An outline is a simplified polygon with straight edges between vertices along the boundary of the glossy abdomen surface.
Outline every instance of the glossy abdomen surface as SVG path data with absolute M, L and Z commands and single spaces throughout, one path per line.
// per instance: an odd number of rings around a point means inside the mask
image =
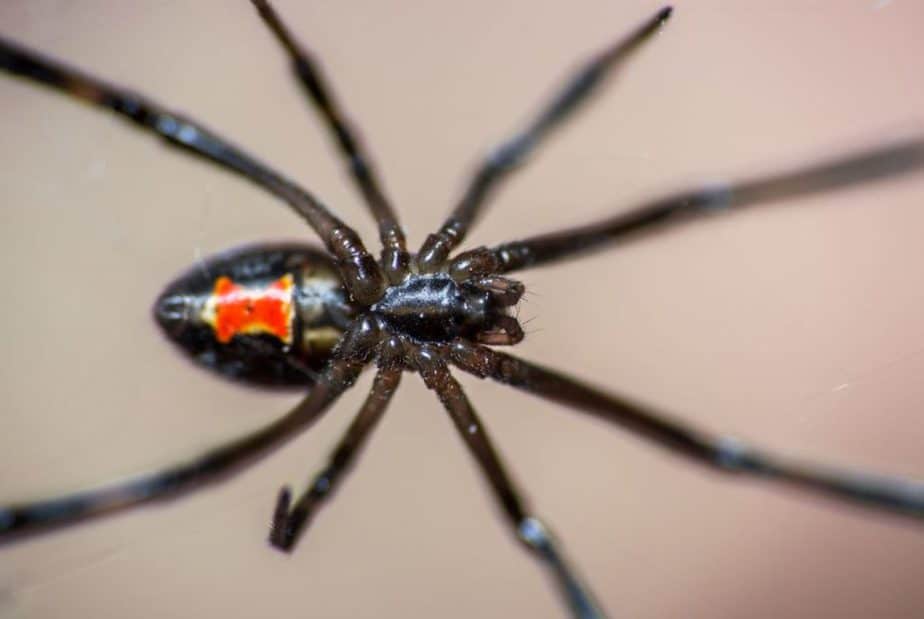
M 154 316 L 167 336 L 199 363 L 227 377 L 263 386 L 302 386 L 313 383 L 313 373 L 322 366 L 353 313 L 335 266 L 328 255 L 310 245 L 273 243 L 248 246 L 213 256 L 199 263 L 168 286 L 155 303 Z

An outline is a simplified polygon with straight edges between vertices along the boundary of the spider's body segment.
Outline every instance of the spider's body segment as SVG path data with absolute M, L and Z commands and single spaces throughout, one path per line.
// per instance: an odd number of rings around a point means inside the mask
M 732 210 L 876 181 L 924 169 L 924 139 L 919 137 L 770 175 L 668 195 L 587 225 L 458 252 L 491 196 L 546 138 L 596 92 L 601 84 L 658 31 L 672 11 L 666 7 L 581 66 L 523 130 L 497 146 L 475 171 L 455 208 L 437 231 L 427 236 L 417 253 L 408 250 L 404 232 L 370 161 L 315 62 L 265 0 L 253 2 L 290 62 L 294 73 L 333 136 L 351 176 L 377 223 L 382 248 L 377 260 L 356 232 L 313 194 L 216 133 L 146 97 L 111 84 L 0 38 L 0 68 L 109 110 L 169 145 L 250 181 L 290 207 L 319 236 L 325 251 L 299 244 L 256 245 L 208 258 L 170 285 L 155 303 L 154 316 L 167 335 L 201 364 L 226 376 L 261 385 L 302 386 L 308 393 L 290 412 L 263 426 L 173 466 L 60 498 L 0 506 L 0 540 L 14 539 L 166 497 L 173 497 L 221 480 L 288 442 L 324 414 L 366 367 L 376 366 L 371 391 L 327 462 L 300 496 L 283 487 L 272 515 L 269 544 L 290 552 L 322 503 L 342 481 L 387 408 L 404 372 L 416 373 L 440 401 L 484 475 L 512 534 L 547 568 L 572 616 L 588 619 L 603 617 L 590 591 L 568 563 L 556 539 L 520 495 L 473 406 L 452 373 L 454 369 L 493 380 L 602 419 L 685 460 L 717 473 L 760 478 L 816 494 L 924 520 L 924 483 L 819 466 L 770 453 L 735 439 L 699 429 L 671 415 L 491 347 L 518 344 L 524 334 L 512 311 L 525 291 L 508 273 L 575 258 L 718 210 Z
M 301 386 L 312 383 L 314 374 L 329 358 L 334 345 L 357 312 L 349 300 L 336 267 L 327 254 L 309 245 L 292 243 L 253 245 L 211 257 L 197 264 L 167 287 L 155 304 L 153 313 L 165 334 L 201 364 L 231 378 L 266 386 Z
M 508 316 L 488 289 L 468 281 L 458 283 L 446 274 L 423 275 L 413 274 L 403 282 L 387 289 L 384 297 L 372 307 L 372 312 L 393 332 L 421 343 L 429 342 L 444 343 L 460 338 L 477 341 L 500 322 L 515 321 Z

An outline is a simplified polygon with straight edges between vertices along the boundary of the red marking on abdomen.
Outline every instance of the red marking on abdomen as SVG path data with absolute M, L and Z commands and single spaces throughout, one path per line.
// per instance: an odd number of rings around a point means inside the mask
M 203 312 L 203 320 L 211 325 L 219 342 L 227 344 L 235 335 L 267 333 L 276 337 L 289 346 L 292 341 L 293 303 L 293 278 L 289 273 L 265 287 L 257 288 L 243 287 L 224 275 L 216 280 L 212 295 L 207 302 Z

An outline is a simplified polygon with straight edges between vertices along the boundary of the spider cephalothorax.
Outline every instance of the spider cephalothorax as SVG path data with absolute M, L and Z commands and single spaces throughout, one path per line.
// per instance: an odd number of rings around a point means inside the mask
M 446 273 L 412 274 L 399 284 L 389 287 L 382 298 L 370 310 L 390 330 L 416 341 L 449 342 L 459 337 L 490 344 L 515 344 L 524 337 L 517 320 L 504 311 L 511 305 L 515 305 L 522 293 L 510 293 L 511 285 L 504 290 L 485 282 L 464 280 L 458 283 Z
M 523 285 L 504 276 L 518 270 L 572 258 L 715 210 L 745 207 L 918 171 L 924 166 L 924 140 L 919 138 L 764 177 L 670 195 L 591 224 L 455 254 L 489 198 L 547 136 L 576 110 L 671 15 L 670 7 L 661 10 L 625 38 L 587 61 L 527 126 L 497 148 L 479 166 L 446 222 L 412 256 L 394 210 L 382 191 L 369 158 L 347 123 L 311 55 L 297 42 L 265 0 L 253 0 L 259 12 L 284 49 L 298 79 L 327 124 L 364 199 L 378 224 L 383 251 L 376 261 L 353 230 L 309 192 L 203 126 L 152 101 L 0 39 L 0 68 L 110 109 L 175 146 L 249 180 L 292 207 L 320 237 L 326 252 L 297 243 L 255 245 L 205 260 L 170 285 L 155 304 L 154 314 L 167 335 L 201 363 L 229 376 L 252 383 L 306 387 L 309 393 L 289 413 L 253 432 L 217 446 L 192 459 L 155 472 L 64 497 L 0 508 L 0 537 L 7 539 L 72 523 L 159 498 L 174 496 L 222 479 L 288 441 L 319 418 L 368 365 L 376 365 L 375 379 L 364 404 L 324 467 L 296 499 L 283 487 L 273 512 L 270 543 L 281 550 L 291 550 L 317 508 L 339 483 L 385 410 L 405 371 L 416 372 L 438 397 L 482 470 L 515 536 L 548 567 L 573 616 L 591 619 L 603 616 L 590 593 L 564 559 L 552 535 L 521 498 L 474 409 L 449 367 L 488 378 L 604 419 L 683 458 L 717 471 L 760 477 L 840 499 L 916 517 L 924 517 L 924 484 L 839 470 L 772 455 L 734 439 L 699 430 L 661 412 L 491 347 L 518 343 L 524 335 L 511 310 L 523 294 Z

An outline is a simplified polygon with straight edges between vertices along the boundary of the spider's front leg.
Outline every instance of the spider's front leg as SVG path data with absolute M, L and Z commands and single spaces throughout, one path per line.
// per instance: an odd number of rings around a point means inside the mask
M 896 143 L 834 157 L 801 167 L 734 182 L 684 191 L 651 201 L 611 217 L 585 225 L 504 243 L 491 248 L 479 248 L 458 254 L 449 264 L 449 272 L 492 274 L 509 273 L 577 258 L 592 252 L 602 250 L 715 213 L 781 202 L 787 199 L 861 186 L 924 171 L 924 136 L 918 135 Z
M 425 273 L 438 272 L 454 249 L 460 245 L 492 195 L 511 174 L 515 172 L 554 130 L 573 117 L 578 109 L 589 100 L 612 75 L 648 40 L 656 33 L 672 13 L 672 8 L 666 5 L 627 36 L 588 60 L 573 73 L 525 128 L 494 148 L 480 164 L 468 182 L 461 199 L 438 231 L 427 236 L 416 257 L 419 270 Z
M 605 615 L 589 589 L 566 559 L 557 541 L 546 525 L 537 517 L 531 514 L 511 479 L 486 430 L 460 385 L 450 373 L 444 358 L 445 351 L 437 347 L 412 345 L 410 354 L 427 387 L 435 392 L 452 419 L 459 433 L 487 478 L 504 513 L 518 540 L 548 567 L 565 602 L 577 619 L 603 619 Z
M 561 373 L 497 351 L 460 340 L 454 343 L 450 350 L 451 359 L 456 366 L 481 378 L 489 377 L 532 394 L 596 416 L 619 426 L 657 445 L 714 470 L 781 482 L 807 491 L 924 520 L 924 482 L 841 469 L 809 463 L 769 453 L 728 436 L 716 436 L 680 421 L 664 413 L 617 395 L 609 393 Z

